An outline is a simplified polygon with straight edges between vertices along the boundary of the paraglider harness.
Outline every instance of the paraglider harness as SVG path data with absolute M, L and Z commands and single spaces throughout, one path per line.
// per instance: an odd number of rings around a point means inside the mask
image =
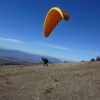
M 48 59 L 45 58 L 45 62 L 48 63 Z

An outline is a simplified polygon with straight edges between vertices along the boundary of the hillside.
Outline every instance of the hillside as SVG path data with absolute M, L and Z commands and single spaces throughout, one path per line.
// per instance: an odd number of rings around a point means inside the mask
M 13 65 L 26 65 L 33 64 L 26 61 L 16 61 L 12 60 L 0 59 L 0 66 L 4 66 Z
M 43 64 L 34 64 L 29 66 L 25 65 L 27 66 L 9 66 L 5 67 L 5 66 L 0 67 L 0 100 L 99 100 L 100 98 L 100 62 L 81 62 L 77 63 L 57 63 L 49 64 L 49 67 L 43 67 Z

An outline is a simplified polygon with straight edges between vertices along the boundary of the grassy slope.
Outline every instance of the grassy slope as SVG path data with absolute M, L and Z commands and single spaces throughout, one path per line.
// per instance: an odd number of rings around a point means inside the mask
M 43 67 L 43 65 L 41 64 L 34 65 L 28 66 L 5 66 L 0 67 L 0 100 L 99 100 L 100 98 L 100 62 L 82 62 L 78 63 L 61 63 L 55 64 L 57 63 L 49 64 L 49 67 Z

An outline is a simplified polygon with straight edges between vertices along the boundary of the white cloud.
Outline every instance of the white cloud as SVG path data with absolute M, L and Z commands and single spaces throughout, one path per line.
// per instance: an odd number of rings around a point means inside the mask
M 79 48 L 75 46 L 75 48 L 79 51 L 88 52 L 86 50 L 82 49 Z
M 28 42 L 32 44 L 38 44 L 35 42 Z
M 81 49 L 77 47 L 76 48 L 77 50 L 83 52 L 89 53 L 93 55 L 99 55 L 99 52 L 87 50 Z
M 99 53 L 95 52 L 89 52 L 94 55 L 99 55 Z
M 67 50 L 72 51 L 70 50 L 75 51 L 75 49 L 72 49 L 65 47 L 60 46 L 55 44 L 45 43 L 41 41 L 37 41 L 39 42 L 31 42 L 29 43 L 36 44 L 49 47 L 57 49 Z
M 25 42 L 19 40 L 8 38 L 0 38 L 1 41 L 5 41 L 9 42 L 20 43 L 25 44 Z

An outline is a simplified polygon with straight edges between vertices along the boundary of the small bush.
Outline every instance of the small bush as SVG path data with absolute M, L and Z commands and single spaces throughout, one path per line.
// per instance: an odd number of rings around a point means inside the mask
M 90 61 L 95 61 L 94 57 L 93 59 L 92 57 Z
M 98 57 L 97 56 L 96 61 L 100 61 L 100 57 Z
M 83 60 L 80 62 L 85 62 L 85 60 Z

